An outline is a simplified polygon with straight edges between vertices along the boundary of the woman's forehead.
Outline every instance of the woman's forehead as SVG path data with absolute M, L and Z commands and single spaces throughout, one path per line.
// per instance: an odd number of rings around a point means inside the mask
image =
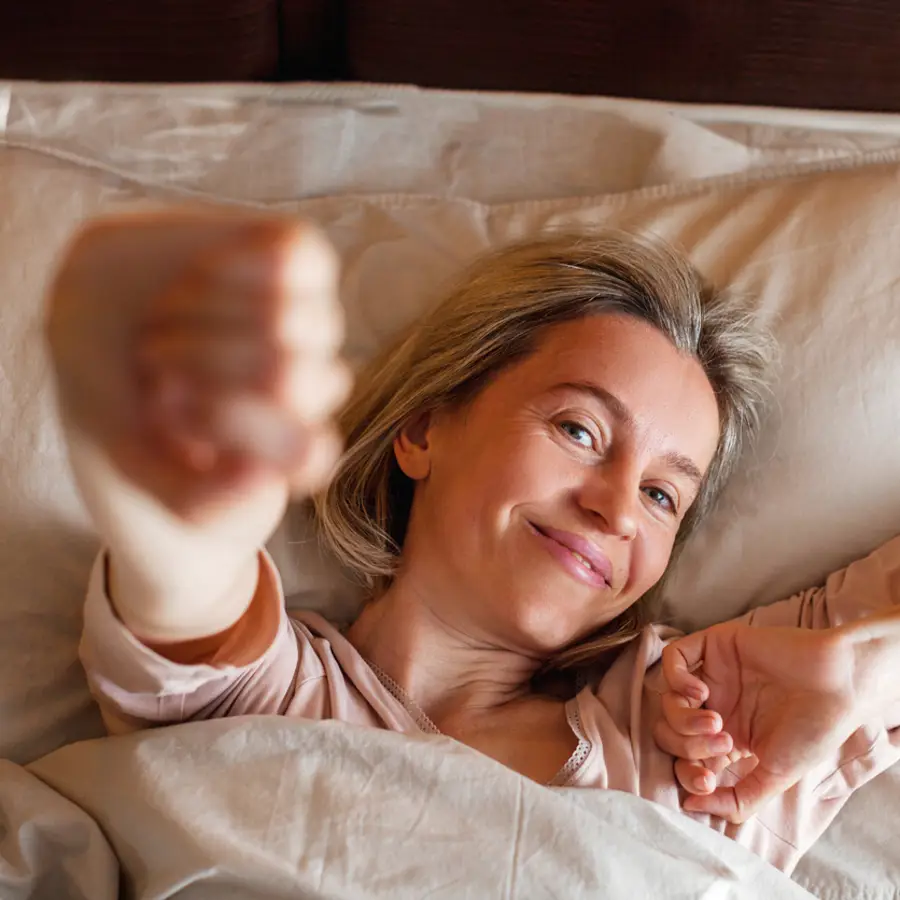
M 605 314 L 550 328 L 538 343 L 533 353 L 509 373 L 507 401 L 515 404 L 545 401 L 551 403 L 569 398 L 601 407 L 622 424 L 660 442 L 686 444 L 707 464 L 718 442 L 719 412 L 714 390 L 699 362 L 675 348 L 666 336 L 650 325 L 629 317 Z
M 547 329 L 537 342 L 534 351 L 522 362 L 520 373 L 532 387 L 547 388 L 558 382 L 606 379 L 639 387 L 646 382 L 660 388 L 674 376 L 680 379 L 693 375 L 700 390 L 713 391 L 698 361 L 680 352 L 665 335 L 649 324 L 625 315 L 602 315 L 576 320 Z

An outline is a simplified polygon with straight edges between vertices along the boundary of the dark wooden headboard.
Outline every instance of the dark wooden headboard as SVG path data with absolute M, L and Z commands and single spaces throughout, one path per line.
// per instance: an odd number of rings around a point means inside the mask
M 900 111 L 900 2 L 896 0 L 569 0 L 151 0 L 0 0 L 0 78 L 161 82 L 214 81 L 343 80 L 410 83 L 436 87 L 604 94 L 681 101 Z

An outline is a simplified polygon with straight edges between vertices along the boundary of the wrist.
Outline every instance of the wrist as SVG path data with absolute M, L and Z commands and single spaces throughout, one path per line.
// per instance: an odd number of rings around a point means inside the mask
M 840 627 L 838 632 L 847 649 L 852 669 L 851 681 L 860 725 L 883 716 L 886 709 L 900 701 L 900 679 L 897 674 L 900 654 L 900 611 L 892 611 L 886 615 L 865 618 Z
M 142 642 L 155 644 L 176 643 L 196 640 L 227 631 L 244 615 L 255 595 L 260 576 L 259 552 L 255 552 L 250 556 L 236 563 L 230 562 L 216 566 L 201 566 L 197 560 L 172 583 L 162 583 L 159 578 L 128 565 L 128 561 L 114 554 L 107 554 L 106 580 L 107 594 L 115 612 L 126 627 Z

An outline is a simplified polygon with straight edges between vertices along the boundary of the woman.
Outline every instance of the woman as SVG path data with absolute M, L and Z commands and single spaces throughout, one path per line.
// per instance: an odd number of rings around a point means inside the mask
M 337 356 L 342 338 L 334 259 L 321 237 L 297 224 L 204 213 L 158 214 L 93 224 L 73 243 L 51 292 L 48 331 L 73 465 L 82 493 L 106 545 L 89 587 L 81 658 L 111 732 L 247 712 L 335 719 L 360 725 L 450 736 L 543 784 L 619 788 L 678 808 L 680 779 L 695 809 L 728 814 L 706 820 L 786 869 L 824 828 L 851 789 L 894 760 L 893 733 L 875 747 L 854 745 L 864 722 L 886 734 L 892 691 L 860 701 L 859 686 L 875 683 L 893 650 L 844 622 L 896 601 L 900 550 L 895 543 L 830 586 L 753 614 L 763 629 L 732 622 L 666 650 L 667 683 L 657 663 L 671 631 L 652 626 L 652 598 L 676 550 L 710 507 L 758 422 L 769 342 L 737 304 L 707 291 L 689 265 L 669 249 L 618 236 L 546 238 L 519 245 L 478 262 L 446 300 L 363 373 L 349 404 L 350 376 Z M 370 602 L 345 634 L 311 612 L 287 618 L 277 574 L 262 548 L 292 495 L 314 496 L 323 542 L 369 588 Z M 818 785 L 840 772 L 850 789 L 819 796 Z M 800 705 L 803 725 L 779 715 L 783 701 Z M 800 673 L 784 663 L 797 648 L 806 654 Z M 739 824 L 765 797 L 771 800 L 757 816 Z

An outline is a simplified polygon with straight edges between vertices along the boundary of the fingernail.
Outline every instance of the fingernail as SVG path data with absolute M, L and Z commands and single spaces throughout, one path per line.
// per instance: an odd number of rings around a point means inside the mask
M 690 727 L 700 730 L 707 731 L 712 731 L 716 730 L 717 720 L 713 715 L 707 714 L 703 714 L 701 715 L 695 716 L 690 719 Z
M 694 784 L 695 788 L 705 791 L 709 790 L 711 786 L 710 783 L 710 777 L 705 775 L 703 776 L 697 776 L 694 780 Z
M 718 754 L 729 752 L 732 748 L 732 740 L 729 734 L 719 734 L 710 740 L 709 746 L 712 752 Z

